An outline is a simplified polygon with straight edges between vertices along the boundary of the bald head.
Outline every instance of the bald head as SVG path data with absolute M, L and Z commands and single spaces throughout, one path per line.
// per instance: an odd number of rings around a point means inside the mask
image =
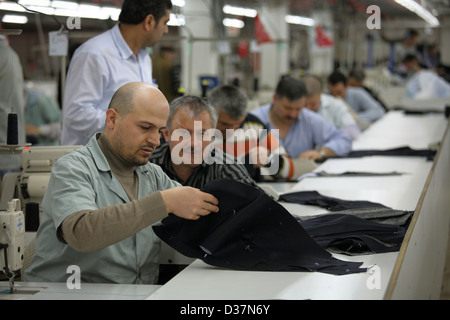
M 135 111 L 136 104 L 144 101 L 139 101 L 146 98 L 152 99 L 146 102 L 156 99 L 164 104 L 165 97 L 157 88 L 147 83 L 139 82 L 131 82 L 124 85 L 117 90 L 113 96 L 110 102 L 108 109 L 113 109 L 117 111 L 121 117 L 125 117 L 129 113 Z
M 161 131 L 165 128 L 167 119 L 169 112 L 169 104 L 167 100 L 160 90 L 150 84 L 139 82 L 133 82 L 125 85 L 118 89 L 111 100 L 110 105 L 106 113 L 106 123 L 103 133 L 114 151 L 124 159 L 134 165 L 141 165 L 146 163 L 154 149 L 159 145 Z

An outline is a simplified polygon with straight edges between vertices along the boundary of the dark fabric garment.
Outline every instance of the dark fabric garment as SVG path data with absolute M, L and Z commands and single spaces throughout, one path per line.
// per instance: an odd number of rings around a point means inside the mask
M 364 219 L 353 215 L 336 213 L 321 215 L 315 218 L 304 220 L 298 219 L 300 224 L 318 244 L 329 251 L 351 255 L 393 252 L 398 251 L 403 241 L 410 219 L 407 219 L 403 224 L 399 225 L 380 223 Z
M 339 275 L 362 272 L 366 272 L 366 268 L 361 268 L 362 263 L 343 261 L 335 258 L 315 241 L 310 236 L 291 214 L 281 205 L 259 189 L 237 181 L 220 179 L 212 181 L 206 184 L 202 190 L 212 194 L 219 200 L 219 213 L 212 213 L 195 221 L 182 219 L 172 215 L 162 220 L 161 224 L 152 227 L 156 234 L 166 243 L 181 253 L 189 257 L 198 258 L 211 265 L 227 269 L 265 271 L 315 271 Z
M 314 172 L 316 177 L 355 177 L 376 176 L 395 176 L 402 175 L 402 173 L 396 172 L 397 171 L 387 172 L 378 172 L 348 171 L 340 173 L 331 173 L 324 171 L 320 171 L 318 172 Z
M 324 196 L 315 191 L 304 191 L 280 195 L 279 201 L 284 201 L 318 206 L 337 213 L 319 215 L 312 217 L 300 217 L 296 218 L 302 226 L 317 243 L 327 250 L 352 255 L 358 254 L 381 253 L 398 251 L 410 222 L 413 211 L 407 211 L 395 210 L 380 204 L 367 201 L 350 201 Z
M 382 150 L 375 150 L 377 149 L 363 150 L 352 151 L 344 156 L 339 156 L 329 157 L 321 159 L 315 160 L 318 163 L 322 163 L 328 159 L 339 158 L 356 158 L 368 156 L 408 156 L 425 157 L 429 161 L 433 161 L 437 151 L 430 149 L 413 149 L 409 147 L 401 147 L 397 148 Z
M 409 147 L 401 147 L 397 148 L 383 150 L 368 150 L 352 151 L 345 157 L 351 158 L 377 155 L 382 156 L 411 156 L 426 157 L 429 162 L 433 160 L 437 150 L 423 149 L 413 149 Z
M 385 224 L 397 225 L 399 226 L 408 224 L 411 218 L 415 211 L 409 211 L 399 210 L 388 208 L 356 208 L 358 209 L 353 209 L 341 210 L 337 212 L 340 214 L 351 215 L 370 221 Z M 319 215 L 309 216 L 295 217 L 300 221 L 316 218 L 324 215 L 319 213 Z
M 326 209 L 330 211 L 337 211 L 349 209 L 366 208 L 389 208 L 381 204 L 368 201 L 350 200 L 343 200 L 338 198 L 323 196 L 319 192 L 315 191 L 300 191 L 298 192 L 287 193 L 280 195 L 278 201 L 284 201 L 294 203 L 319 206 Z

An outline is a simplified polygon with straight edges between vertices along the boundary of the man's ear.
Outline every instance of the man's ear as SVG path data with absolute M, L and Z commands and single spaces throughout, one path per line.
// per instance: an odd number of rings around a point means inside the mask
M 155 28 L 156 26 L 156 22 L 155 18 L 152 14 L 148 14 L 144 20 L 144 27 L 146 31 L 149 31 Z
M 170 141 L 170 137 L 169 132 L 167 128 L 164 128 L 162 131 L 163 136 L 166 142 L 169 142 Z
M 116 125 L 117 120 L 119 117 L 119 115 L 115 109 L 108 109 L 106 112 L 106 121 L 105 125 L 107 129 L 113 130 Z
M 272 100 L 273 98 L 273 103 L 276 103 L 278 101 L 278 97 L 276 93 L 275 94 L 274 92 L 273 96 Z

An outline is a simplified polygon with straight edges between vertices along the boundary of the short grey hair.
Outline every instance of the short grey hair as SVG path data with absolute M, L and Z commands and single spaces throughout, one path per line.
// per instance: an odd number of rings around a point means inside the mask
M 314 75 L 307 75 L 301 78 L 306 87 L 307 93 L 307 97 L 311 97 L 322 93 L 322 83 L 320 78 Z
M 206 111 L 210 114 L 211 119 L 213 128 L 216 128 L 218 117 L 217 112 L 206 99 L 200 97 L 189 95 L 185 95 L 187 96 L 182 96 L 175 99 L 170 103 L 170 110 L 166 125 L 168 129 L 170 129 L 173 117 L 177 110 L 184 108 L 191 110 L 194 114 L 196 116 Z
M 218 87 L 211 91 L 209 98 L 208 98 L 211 104 L 218 112 L 221 111 L 225 112 L 229 116 L 233 119 L 236 120 L 247 114 L 248 103 L 248 99 L 244 91 L 237 87 L 229 85 L 223 85 Z

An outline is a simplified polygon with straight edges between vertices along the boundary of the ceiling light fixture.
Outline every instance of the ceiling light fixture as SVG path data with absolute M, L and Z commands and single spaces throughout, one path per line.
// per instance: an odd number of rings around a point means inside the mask
M 74 10 L 78 10 L 79 6 L 79 4 L 75 2 L 70 1 L 66 1 L 54 0 L 53 2 L 52 0 L 51 6 L 55 8 L 61 9 Z
M 185 6 L 185 0 L 172 0 L 172 3 L 174 6 L 183 7 Z
M 240 29 L 244 27 L 245 25 L 245 23 L 243 21 L 236 19 L 225 18 L 223 21 L 223 25 L 227 27 L 239 28 Z
M 26 9 L 25 9 L 18 4 L 17 3 L 9 2 L 0 2 L 0 10 L 10 11 L 21 12 L 26 12 Z
M 423 19 L 424 20 L 432 27 L 436 27 L 440 25 L 439 20 L 430 12 L 424 7 L 417 2 L 413 0 L 394 0 L 395 2 L 413 12 Z
M 315 24 L 315 20 L 311 18 L 299 16 L 288 15 L 284 18 L 287 23 L 294 24 L 309 26 L 314 26 Z
M 26 6 L 33 6 L 46 7 L 50 6 L 51 2 L 50 0 L 18 0 L 19 4 Z
M 167 25 L 172 26 L 184 26 L 185 24 L 185 17 L 184 15 L 171 13 L 170 16 L 170 18 L 167 24 Z
M 26 16 L 20 15 L 15 15 L 5 14 L 2 19 L 2 22 L 5 23 L 25 24 L 28 22 L 28 18 Z
M 248 8 L 237 7 L 228 5 L 225 5 L 223 8 L 223 12 L 227 14 L 242 16 L 251 17 L 251 18 L 255 18 L 257 14 L 257 10 Z

